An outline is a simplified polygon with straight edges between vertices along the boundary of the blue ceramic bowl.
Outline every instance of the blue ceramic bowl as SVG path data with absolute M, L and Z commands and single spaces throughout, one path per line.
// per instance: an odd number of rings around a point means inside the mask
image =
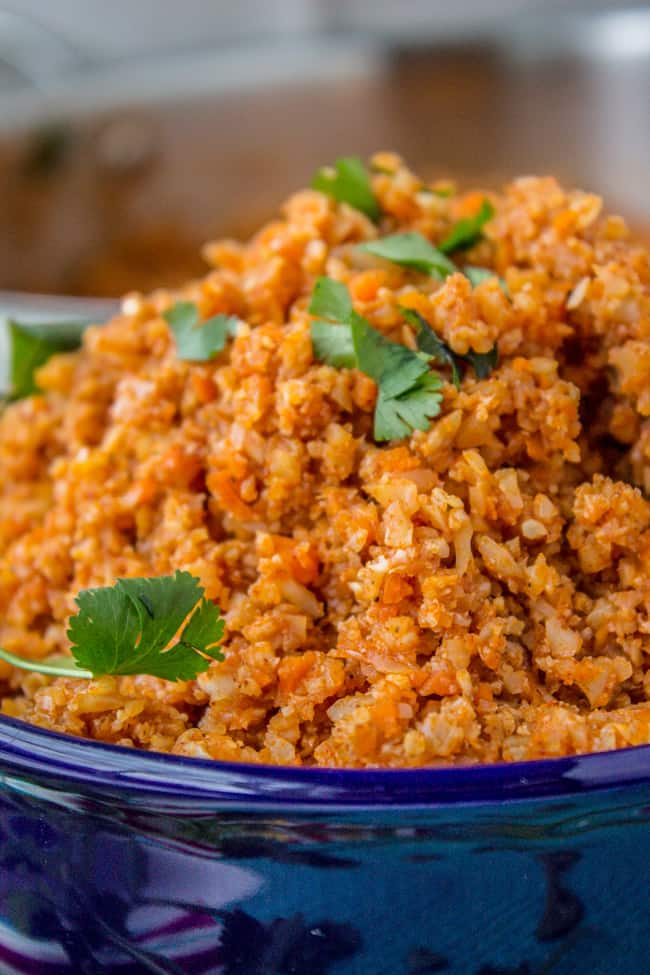
M 650 971 L 650 747 L 560 760 L 481 767 L 393 771 L 348 771 L 244 766 L 131 751 L 55 734 L 0 718 L 0 972 L 63 975 L 166 973 L 179 975 L 487 975 L 637 975 Z

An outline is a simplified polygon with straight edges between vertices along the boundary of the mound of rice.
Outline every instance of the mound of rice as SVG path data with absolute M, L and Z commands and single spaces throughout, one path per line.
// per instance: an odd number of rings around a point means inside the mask
M 466 261 L 494 269 L 507 282 L 507 295 L 494 277 L 473 287 L 460 272 L 441 282 L 358 251 L 357 243 L 408 228 L 438 242 L 458 218 L 475 213 L 486 193 L 438 195 L 389 153 L 374 157 L 373 187 L 385 215 L 379 229 L 359 212 L 314 191 L 299 192 L 248 244 L 213 242 L 204 251 L 213 270 L 181 291 L 127 296 L 118 318 L 87 331 L 82 352 L 52 358 L 37 376 L 44 393 L 11 405 L 0 419 L 0 646 L 33 660 L 67 649 L 66 622 L 80 588 L 109 585 L 119 576 L 163 575 L 183 568 L 196 575 L 226 615 L 225 659 L 192 682 L 170 683 L 149 676 L 55 680 L 0 664 L 3 712 L 58 731 L 122 745 L 224 760 L 351 767 L 473 763 L 557 756 L 650 742 L 650 377 L 650 267 L 647 249 L 631 240 L 623 220 L 602 214 L 597 196 L 562 189 L 554 179 L 521 178 L 491 198 L 497 213 Z M 440 417 L 409 439 L 378 446 L 371 437 L 376 385 L 362 373 L 314 362 L 307 305 L 317 276 L 325 274 L 347 283 L 357 311 L 388 337 L 412 345 L 414 336 L 397 305 L 416 307 L 458 354 L 499 346 L 500 365 L 483 381 L 468 372 L 459 391 L 446 381 Z M 196 302 L 205 318 L 221 311 L 240 317 L 236 339 L 208 363 L 180 362 L 163 311 L 180 297 Z

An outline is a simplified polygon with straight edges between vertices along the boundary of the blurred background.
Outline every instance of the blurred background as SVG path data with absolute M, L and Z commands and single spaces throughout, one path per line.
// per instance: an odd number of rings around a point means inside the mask
M 285 194 L 308 183 L 315 169 L 339 156 L 392 148 L 428 176 L 452 176 L 461 184 L 494 185 L 520 173 L 549 173 L 606 195 L 608 204 L 642 228 L 650 225 L 650 194 L 646 188 L 650 140 L 650 5 L 632 0 L 455 0 L 169 0 L 0 0 L 0 289 L 103 296 L 176 283 L 203 269 L 198 246 L 210 237 L 246 235 L 276 211 Z

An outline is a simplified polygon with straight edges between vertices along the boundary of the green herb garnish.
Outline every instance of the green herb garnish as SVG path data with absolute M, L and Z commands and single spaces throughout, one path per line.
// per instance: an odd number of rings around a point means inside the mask
M 399 307 L 404 316 L 416 329 L 416 339 L 419 349 L 439 362 L 450 366 L 452 375 L 452 381 L 458 390 L 462 378 L 463 368 L 462 360 L 453 351 L 434 331 L 424 317 L 414 310 L 403 307 Z
M 227 339 L 235 335 L 238 322 L 236 317 L 219 314 L 201 323 L 197 305 L 189 301 L 179 301 L 167 310 L 163 315 L 173 332 L 177 349 L 177 357 L 182 360 L 193 361 L 208 361 L 224 349 Z
M 490 269 L 476 266 L 467 265 L 462 269 L 464 274 L 470 281 L 474 288 L 486 280 L 492 278 L 496 278 L 501 288 L 506 296 L 510 297 L 509 289 L 505 280 Z
M 463 272 L 469 280 L 473 287 L 475 287 L 492 277 L 496 277 L 495 272 L 487 268 L 467 265 L 463 268 Z
M 416 429 L 427 430 L 431 419 L 440 413 L 442 381 L 438 375 L 430 371 L 427 354 L 415 352 L 400 344 L 392 342 L 371 326 L 364 318 L 354 311 L 348 291 L 342 283 L 322 276 L 316 284 L 309 308 L 310 313 L 328 319 L 314 321 L 310 327 L 315 357 L 337 367 L 355 367 L 377 382 L 378 393 L 374 417 L 374 438 L 379 441 L 403 438 Z
M 320 277 L 316 282 L 309 306 L 309 313 L 328 319 L 312 321 L 310 330 L 313 348 L 316 358 L 338 368 L 357 368 L 357 360 L 352 334 L 351 323 L 356 316 L 348 291 L 344 284 L 328 277 Z
M 113 586 L 82 590 L 77 597 L 78 613 L 70 619 L 68 632 L 73 659 L 56 656 L 40 662 L 25 659 L 0 649 L 0 657 L 21 668 L 57 676 L 82 677 L 147 674 L 172 681 L 192 679 L 209 668 L 210 659 L 224 660 L 223 653 L 217 645 L 223 636 L 224 626 L 219 607 L 206 598 L 198 579 L 187 572 L 178 571 L 172 576 L 120 579 Z M 172 643 L 183 623 L 185 624 L 177 640 Z
M 347 288 L 343 283 L 322 275 L 317 281 L 313 290 L 308 310 L 310 314 L 323 317 L 329 320 L 348 323 L 354 315 L 353 305 Z
M 23 398 L 39 391 L 35 378 L 35 371 L 46 363 L 52 355 L 75 350 L 80 346 L 83 333 L 90 323 L 85 321 L 42 323 L 21 323 L 10 318 L 7 322 L 10 345 L 10 383 L 9 398 L 13 400 Z
M 354 315 L 351 325 L 353 344 L 358 368 L 376 382 L 382 395 L 389 398 L 400 395 L 408 391 L 422 375 L 429 371 L 428 356 L 422 356 L 403 345 L 391 341 L 371 326 L 360 316 Z
M 400 307 L 404 316 L 416 329 L 416 339 L 419 349 L 430 357 L 450 366 L 452 375 L 452 381 L 458 390 L 466 365 L 472 366 L 478 379 L 485 379 L 498 364 L 498 348 L 496 344 L 488 353 L 478 353 L 471 351 L 462 356 L 454 352 L 452 348 L 442 339 L 437 335 L 423 316 L 413 309 Z
M 351 328 L 346 324 L 336 324 L 324 321 L 317 320 L 311 323 L 311 337 L 315 358 L 338 368 L 356 368 L 357 362 Z
M 475 216 L 461 219 L 452 227 L 448 235 L 438 246 L 443 253 L 448 254 L 454 251 L 471 247 L 481 239 L 483 226 L 494 216 L 495 211 L 493 206 L 486 198 Z
M 316 174 L 312 181 L 312 188 L 330 196 L 339 202 L 343 202 L 362 212 L 376 223 L 380 219 L 381 212 L 378 202 L 373 192 L 368 171 L 361 160 L 357 157 L 345 157 L 337 160 L 332 167 L 323 167 Z
M 409 232 L 389 236 L 360 245 L 359 249 L 402 266 L 416 270 L 441 280 L 458 270 L 452 261 L 421 234 L 416 232 Z
M 438 374 L 430 371 L 421 376 L 413 385 L 402 394 L 392 397 L 386 396 L 380 388 L 375 409 L 374 426 L 374 436 L 377 441 L 384 441 L 406 437 L 415 429 L 425 431 L 429 429 L 431 419 L 440 413 L 442 381 Z
M 498 351 L 498 347 L 496 343 L 488 353 L 478 353 L 471 350 L 464 357 L 474 370 L 477 378 L 482 379 L 487 378 L 497 366 L 499 358 Z
M 506 282 L 490 269 L 468 265 L 460 269 L 438 248 L 422 235 L 416 232 L 393 235 L 361 244 L 358 249 L 405 267 L 411 268 L 441 281 L 451 274 L 461 270 L 474 287 L 489 278 L 496 277 L 505 294 L 509 294 Z

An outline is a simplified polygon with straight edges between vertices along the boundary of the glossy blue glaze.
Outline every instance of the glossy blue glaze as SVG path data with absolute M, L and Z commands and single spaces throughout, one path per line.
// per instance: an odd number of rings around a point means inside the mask
M 0 972 L 69 975 L 168 973 L 179 975 L 419 975 L 440 971 L 458 975 L 636 975 L 650 970 L 650 747 L 571 759 L 491 767 L 368 772 L 240 766 L 137 752 L 75 740 L 0 718 Z

